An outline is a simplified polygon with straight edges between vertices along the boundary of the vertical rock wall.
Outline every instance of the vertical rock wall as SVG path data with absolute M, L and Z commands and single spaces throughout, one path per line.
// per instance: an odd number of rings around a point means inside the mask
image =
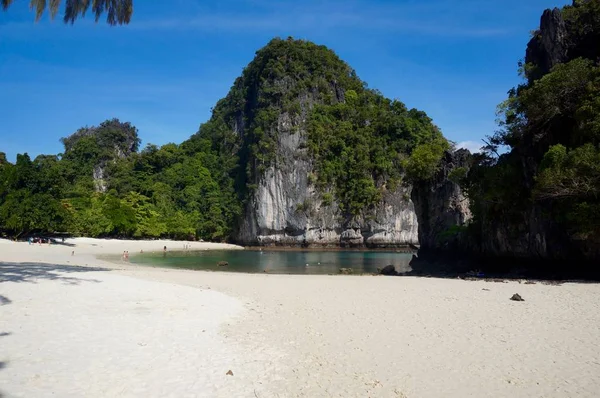
M 248 245 L 285 245 L 363 247 L 404 247 L 418 244 L 418 224 L 414 206 L 411 200 L 411 188 L 399 187 L 392 192 L 384 192 L 381 202 L 361 217 L 350 218 L 342 216 L 337 202 L 325 203 L 323 199 L 323 192 L 319 192 L 311 182 L 309 176 L 315 171 L 306 146 L 306 132 L 302 129 L 303 121 L 291 119 L 287 113 L 280 115 L 278 125 L 277 160 L 259 179 L 258 186 L 247 205 L 236 240 L 240 243 Z

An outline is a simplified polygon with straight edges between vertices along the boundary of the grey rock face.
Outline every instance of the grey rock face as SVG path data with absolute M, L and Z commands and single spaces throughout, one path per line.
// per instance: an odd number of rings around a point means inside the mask
M 98 165 L 94 167 L 93 172 L 93 177 L 94 187 L 96 192 L 105 193 L 107 190 L 107 184 L 105 178 L 104 166 L 102 165 Z
M 280 112 L 269 131 L 264 131 L 274 143 L 273 153 L 269 153 L 269 161 L 261 164 L 260 170 L 254 163 L 245 168 L 252 182 L 243 213 L 233 238 L 238 243 L 246 245 L 274 245 L 356 247 L 405 247 L 419 244 L 419 217 L 426 216 L 427 224 L 447 215 L 444 209 L 436 208 L 437 214 L 417 213 L 412 192 L 414 187 L 400 184 L 393 189 L 386 189 L 386 180 L 377 181 L 376 185 L 381 193 L 381 201 L 358 216 L 341 213 L 333 187 L 316 187 L 317 173 L 312 156 L 307 147 L 307 120 L 311 110 L 316 104 L 323 103 L 325 89 L 328 100 L 334 104 L 345 101 L 346 93 L 341 85 L 330 77 L 323 75 L 320 87 L 307 88 L 292 71 L 282 77 L 257 79 L 252 75 L 244 75 L 236 84 L 253 88 L 246 92 L 245 107 L 228 116 L 228 121 L 239 139 L 236 150 L 252 143 L 253 133 L 247 130 L 252 124 L 256 108 L 260 106 L 258 95 L 260 90 L 277 93 L 295 93 L 294 105 L 299 105 L 290 110 L 277 104 L 275 108 Z M 450 196 L 439 205 L 452 205 L 462 212 L 462 196 L 448 204 L 455 189 L 438 193 Z M 264 62 L 263 57 L 256 62 Z
M 525 62 L 536 66 L 535 70 L 528 73 L 529 80 L 536 80 L 549 72 L 554 66 L 580 57 L 596 61 L 600 60 L 600 47 L 598 43 L 600 39 L 600 31 L 594 28 L 598 20 L 596 15 L 595 19 L 589 15 L 579 22 L 564 19 L 562 11 L 557 8 L 544 10 L 540 23 L 540 28 L 534 34 L 527 46 Z M 572 7 L 583 7 L 591 0 L 573 0 Z
M 554 66 L 567 60 L 568 42 L 567 29 L 560 10 L 557 7 L 552 10 L 548 9 L 544 11 L 540 21 L 540 28 L 528 44 L 526 52 L 526 63 L 532 63 L 538 66 L 539 70 L 538 73 L 545 74 L 549 72 Z
M 314 172 L 314 166 L 306 148 L 306 132 L 302 127 L 304 121 L 301 116 L 292 119 L 286 112 L 279 116 L 277 138 L 277 159 L 260 178 L 257 189 L 252 195 L 242 220 L 236 240 L 240 243 L 248 245 L 282 245 L 368 247 L 402 247 L 418 243 L 418 224 L 414 206 L 410 198 L 411 187 L 400 187 L 392 192 L 385 192 L 381 201 L 377 206 L 362 217 L 348 218 L 341 213 L 337 202 L 325 203 L 323 196 L 310 181 L 310 177 Z
M 451 233 L 452 228 L 466 225 L 472 217 L 468 200 L 458 185 L 447 178 L 451 170 L 457 167 L 468 167 L 469 151 L 462 149 L 453 153 L 447 152 L 444 157 L 441 169 L 432 180 L 419 183 L 412 189 L 412 200 L 416 207 L 416 212 L 419 222 L 419 241 L 422 250 L 434 250 L 447 249 L 453 239 L 458 237 Z

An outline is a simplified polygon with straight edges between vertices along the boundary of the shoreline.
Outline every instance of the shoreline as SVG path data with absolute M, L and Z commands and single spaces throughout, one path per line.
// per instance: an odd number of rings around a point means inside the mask
M 407 254 L 415 253 L 417 252 L 409 247 L 404 248 L 400 247 L 366 247 L 368 246 L 360 247 L 325 246 L 312 246 L 304 247 L 299 245 L 295 246 L 282 246 L 278 245 L 268 246 L 251 246 L 243 246 L 245 250 L 260 251 L 258 250 L 267 251 L 304 251 L 309 252 L 313 251 L 336 252 L 342 251 L 363 252 L 391 252 Z
M 118 269 L 146 267 L 145 264 L 119 260 L 126 249 L 131 256 L 137 257 L 141 250 L 145 253 L 161 253 L 166 245 L 168 252 L 182 253 L 190 252 L 241 250 L 255 251 L 296 252 L 383 252 L 405 254 L 411 253 L 394 249 L 342 248 L 310 248 L 275 246 L 250 246 L 246 247 L 233 244 L 168 240 L 132 240 L 86 238 L 66 238 L 64 243 L 44 244 L 30 244 L 26 241 L 14 241 L 0 238 L 0 263 L 5 262 L 23 263 L 27 262 L 82 266 L 94 266 L 100 264 L 104 268 Z M 600 283 L 600 270 L 593 269 L 588 273 L 575 272 L 569 267 L 558 268 L 554 266 L 544 267 L 538 266 L 528 269 L 519 262 L 515 263 L 506 258 L 500 259 L 496 262 L 486 262 L 468 257 L 461 260 L 451 256 L 444 256 L 439 252 L 426 253 L 413 257 L 411 264 L 412 271 L 400 272 L 396 275 L 383 275 L 369 272 L 348 274 L 352 276 L 371 276 L 458 279 L 469 281 L 500 282 L 570 283 Z M 255 272 L 238 272 L 221 269 L 200 269 L 164 267 L 153 265 L 147 268 L 233 274 L 252 274 Z M 484 276 L 471 275 L 477 269 L 483 270 Z M 316 275 L 340 276 L 344 273 L 330 273 L 328 274 L 307 274 Z M 266 272 L 265 275 L 287 275 Z M 305 274 L 286 274 L 305 276 Z M 184 249 L 185 244 L 190 248 Z
M 0 262 L 48 262 L 54 264 L 87 266 L 91 264 L 100 262 L 106 265 L 132 265 L 127 262 L 121 264 L 99 258 L 101 256 L 122 256 L 124 251 L 129 251 L 130 255 L 138 253 L 142 250 L 146 252 L 162 252 L 166 245 L 168 251 L 174 251 L 183 250 L 183 245 L 190 245 L 189 251 L 226 250 L 245 250 L 240 246 L 228 244 L 205 242 L 196 242 L 165 240 L 128 240 L 84 238 L 69 238 L 62 242 L 51 244 L 37 244 L 25 242 L 16 242 L 0 238 Z

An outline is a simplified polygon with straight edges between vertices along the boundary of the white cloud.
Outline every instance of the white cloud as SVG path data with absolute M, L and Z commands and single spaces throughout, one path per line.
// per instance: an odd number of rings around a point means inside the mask
M 459 149 L 463 149 L 463 148 L 468 150 L 472 153 L 482 152 L 481 147 L 485 146 L 484 145 L 483 142 L 475 141 L 463 141 L 456 144 L 456 148 Z

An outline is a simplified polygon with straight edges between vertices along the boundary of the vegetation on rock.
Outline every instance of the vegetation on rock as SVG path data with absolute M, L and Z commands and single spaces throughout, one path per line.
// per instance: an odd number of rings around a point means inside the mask
M 64 231 L 91 236 L 198 238 L 216 240 L 228 240 L 243 216 L 244 206 L 267 169 L 278 165 L 282 140 L 291 134 L 300 133 L 305 153 L 315 165 L 309 179 L 322 193 L 323 205 L 328 206 L 337 203 L 342 214 L 352 217 L 379 202 L 382 189 L 391 189 L 400 183 L 405 174 L 426 178 L 434 172 L 448 143 L 424 112 L 407 108 L 401 102 L 384 98 L 379 92 L 367 88 L 352 69 L 328 48 L 310 42 L 290 39 L 274 39 L 256 53 L 256 57 L 236 80 L 227 96 L 218 102 L 209 121 L 201 125 L 199 131 L 180 145 L 168 144 L 161 147 L 150 145 L 138 152 L 140 143 L 135 126 L 113 119 L 91 128 L 86 127 L 63 139 L 64 154 L 56 156 L 39 156 L 32 162 L 27 155 L 20 155 L 15 165 L 0 160 L 0 231 L 7 235 L 16 236 L 34 232 Z M 309 211 L 310 204 L 300 203 L 296 211 Z
M 545 31 L 536 31 L 528 47 L 528 55 L 522 70 L 525 82 L 509 92 L 509 97 L 500 107 L 501 129 L 490 138 L 487 154 L 477 156 L 465 182 L 470 197 L 474 220 L 472 227 L 478 234 L 500 225 L 522 236 L 535 224 L 544 226 L 543 231 L 560 231 L 556 241 L 569 245 L 570 252 L 581 254 L 588 249 L 576 248 L 600 235 L 600 45 L 600 0 L 575 1 L 573 5 L 565 7 L 553 16 L 556 29 L 561 29 L 556 40 L 539 51 Z M 510 151 L 498 156 L 498 147 L 507 146 Z M 553 59 L 552 54 L 560 54 Z

